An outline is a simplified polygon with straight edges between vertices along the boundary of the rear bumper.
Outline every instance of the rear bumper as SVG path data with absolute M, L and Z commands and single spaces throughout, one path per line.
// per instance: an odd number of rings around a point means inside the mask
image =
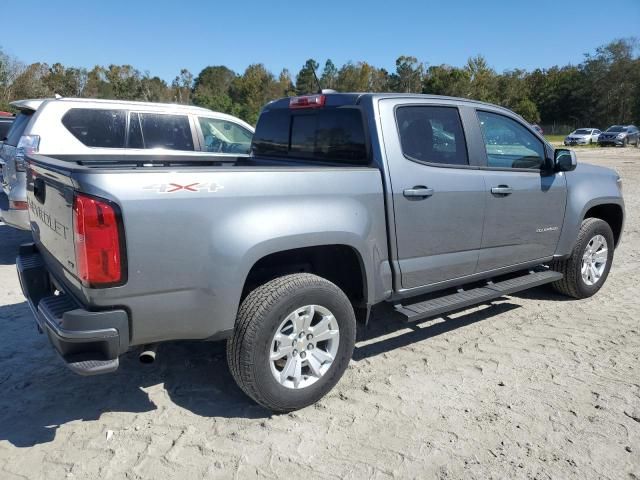
M 27 244 L 20 247 L 16 263 L 21 286 L 37 324 L 38 330 L 47 334 L 51 344 L 71 370 L 82 375 L 93 375 L 107 373 L 117 370 L 119 364 L 118 357 L 129 349 L 129 325 L 127 312 L 123 310 L 114 310 L 94 312 L 85 309 L 69 295 L 59 291 L 56 296 L 43 259 L 34 244 Z

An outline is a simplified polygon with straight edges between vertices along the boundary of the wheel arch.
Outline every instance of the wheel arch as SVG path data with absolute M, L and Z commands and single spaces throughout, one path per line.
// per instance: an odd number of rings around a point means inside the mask
M 624 220 L 624 212 L 622 206 L 616 203 L 603 203 L 592 206 L 584 213 L 583 220 L 590 218 L 597 218 L 603 220 L 611 227 L 614 237 L 614 246 L 617 247 L 621 237 Z
M 366 309 L 369 302 L 370 288 L 366 263 L 361 252 L 353 245 L 346 243 L 327 243 L 271 251 L 262 255 L 253 262 L 245 277 L 240 302 L 255 288 L 277 277 L 293 273 L 313 273 L 337 285 L 348 297 L 356 309 Z

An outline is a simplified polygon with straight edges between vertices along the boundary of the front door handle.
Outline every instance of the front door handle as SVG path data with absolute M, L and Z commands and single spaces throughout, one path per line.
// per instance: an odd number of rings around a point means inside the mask
M 423 186 L 416 186 L 409 189 L 405 189 L 402 194 L 406 197 L 414 197 L 424 198 L 432 196 L 434 194 L 434 190 L 432 188 L 428 188 Z
M 505 196 L 509 195 L 513 193 L 513 189 L 510 187 L 506 185 L 499 185 L 501 186 L 493 187 L 491 189 L 491 193 L 497 195 L 503 195 Z

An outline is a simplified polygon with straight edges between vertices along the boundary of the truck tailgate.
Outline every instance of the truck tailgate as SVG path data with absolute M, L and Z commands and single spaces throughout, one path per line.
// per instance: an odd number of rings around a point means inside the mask
M 75 259 L 73 224 L 73 200 L 74 192 L 72 180 L 69 175 L 62 170 L 46 168 L 42 166 L 31 164 L 27 179 L 27 199 L 29 207 L 30 223 L 33 234 L 34 240 L 39 249 L 55 259 L 59 266 L 73 275 L 77 274 Z

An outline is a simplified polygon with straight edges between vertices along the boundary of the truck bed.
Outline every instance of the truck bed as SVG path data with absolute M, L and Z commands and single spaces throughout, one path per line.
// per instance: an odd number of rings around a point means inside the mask
M 140 161 L 134 157 L 122 156 L 105 157 L 45 156 L 34 155 L 29 159 L 28 194 L 32 230 L 37 248 L 58 287 L 86 309 L 93 311 L 117 307 L 129 312 L 130 346 L 169 339 L 202 339 L 220 336 L 232 329 L 245 278 L 255 262 L 272 252 L 327 244 L 327 238 L 366 253 L 371 257 L 363 260 L 385 270 L 387 274 L 376 272 L 377 278 L 388 278 L 387 249 L 381 172 L 376 168 L 282 163 L 264 159 L 237 158 L 232 162 L 176 157 Z M 77 278 L 73 233 L 73 200 L 77 192 L 105 199 L 118 206 L 123 227 L 126 262 L 126 283 L 112 288 L 98 289 L 85 287 Z M 381 286 L 372 280 L 371 295 L 383 295 Z

